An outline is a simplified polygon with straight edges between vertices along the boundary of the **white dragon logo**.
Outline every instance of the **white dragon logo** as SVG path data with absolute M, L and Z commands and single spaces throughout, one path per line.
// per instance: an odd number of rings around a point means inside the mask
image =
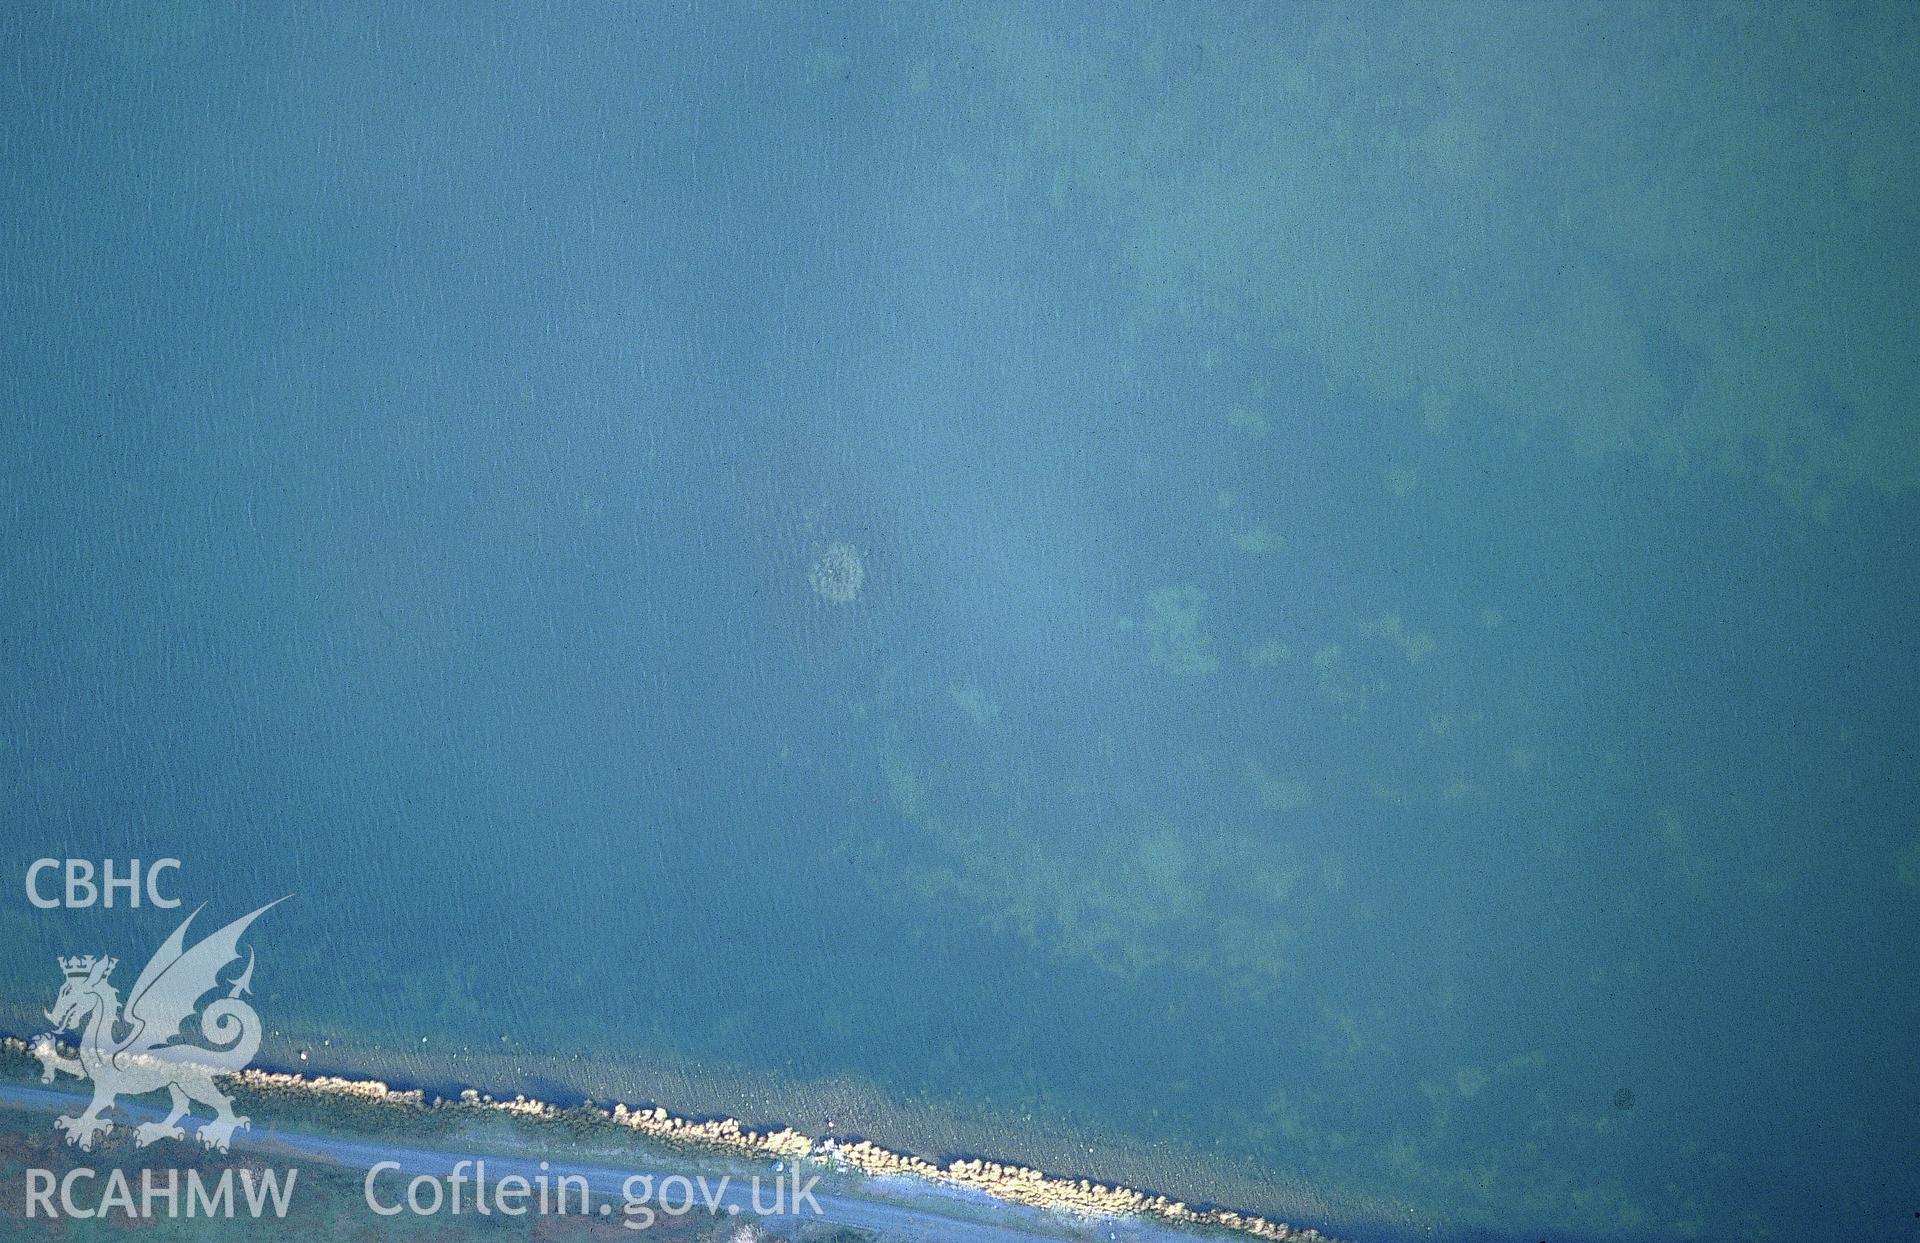
M 242 1071 L 259 1047 L 262 1030 L 258 1014 L 241 997 L 249 992 L 254 961 L 250 950 L 246 969 L 229 983 L 228 994 L 198 1009 L 200 999 L 220 985 L 219 973 L 239 957 L 238 941 L 249 925 L 284 897 L 230 923 L 188 949 L 184 947 L 187 930 L 202 906 L 186 917 L 143 969 L 130 992 L 123 1015 L 117 992 L 108 981 L 117 959 L 88 956 L 58 960 L 66 979 L 47 1018 L 56 1028 L 34 1041 L 33 1052 L 43 1065 L 42 1082 L 51 1082 L 58 1071 L 94 1081 L 93 1101 L 81 1115 L 56 1118 L 55 1126 L 67 1132 L 67 1142 L 87 1151 L 115 1125 L 100 1116 L 121 1094 L 140 1095 L 167 1088 L 172 1106 L 165 1120 L 135 1127 L 137 1145 L 185 1137 L 179 1123 L 196 1101 L 212 1107 L 218 1116 L 198 1127 L 197 1137 L 206 1148 L 225 1153 L 234 1130 L 248 1126 L 248 1119 L 233 1114 L 231 1099 L 214 1086 L 214 1077 Z M 81 1030 L 77 1058 L 62 1057 L 55 1044 L 58 1032 Z M 182 1029 L 195 1015 L 204 1045 L 184 1042 Z

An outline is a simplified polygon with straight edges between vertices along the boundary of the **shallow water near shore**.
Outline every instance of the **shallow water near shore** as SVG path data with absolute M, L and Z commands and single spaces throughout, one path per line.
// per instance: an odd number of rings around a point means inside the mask
M 755 1159 L 680 1140 L 650 1142 L 595 1123 L 579 1109 L 541 1118 L 520 1101 L 509 1107 L 466 1100 L 419 1102 L 295 1076 L 255 1076 L 237 1095 L 244 1108 L 273 1105 L 285 1124 L 247 1128 L 234 1149 L 250 1181 L 265 1175 L 286 1191 L 271 1213 L 255 1215 L 275 1232 L 308 1230 L 323 1222 L 375 1222 L 382 1237 L 406 1237 L 414 1227 L 394 1218 L 430 1219 L 438 1236 L 493 1228 L 487 1218 L 533 1217 L 547 1237 L 593 1234 L 596 1225 L 654 1237 L 912 1240 L 916 1243 L 1026 1243 L 1039 1240 L 1162 1243 L 1247 1236 L 1242 1229 L 1211 1222 L 1170 1223 L 1150 1213 L 1099 1214 L 1011 1201 L 1003 1195 L 911 1176 L 874 1174 L 836 1154 Z M 181 1169 L 120 1138 L 89 1154 L 71 1150 L 48 1133 L 46 1115 L 79 1110 L 83 1095 L 0 1080 L 0 1141 L 7 1163 L 41 1179 L 14 1217 L 22 1223 L 65 1215 L 64 1229 L 120 1231 L 141 1214 L 104 1199 L 95 1213 L 86 1194 L 117 1168 L 128 1180 L 136 1203 L 153 1177 L 178 1183 Z M 226 1165 L 209 1154 L 191 1166 L 194 1176 L 215 1184 Z M 162 1111 L 133 1104 L 122 1110 L 127 1126 L 160 1118 Z M 444 1186 L 429 1199 L 412 1186 L 424 1178 Z M 1288 1237 L 1315 1241 L 1312 1230 L 1279 1228 Z M 499 1190 L 516 1178 L 523 1188 L 502 1201 Z M 309 1191 L 296 1197 L 303 1176 Z
M 4 253 L 0 553 L 0 1033 L 36 1036 L 77 955 L 115 955 L 120 997 L 189 910 L 201 935 L 267 904 L 240 955 L 268 1069 L 781 1128 L 944 1165 L 969 1157 L 1369 1240 L 1898 1239 L 1920 1222 L 1920 987 L 1909 946 L 1920 877 L 1920 648 L 1916 203 L 1920 28 L 1912 8 L 922 6 L 907 10 L 721 5 L 476 14 L 409 5 L 294 15 L 176 10 L 10 12 Z M 62 881 L 37 859 L 154 864 L 180 907 L 34 904 Z M 396 1114 L 369 1143 L 429 1146 Z

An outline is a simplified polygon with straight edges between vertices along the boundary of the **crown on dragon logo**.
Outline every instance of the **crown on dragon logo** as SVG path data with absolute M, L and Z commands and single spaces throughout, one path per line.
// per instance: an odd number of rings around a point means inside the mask
M 96 959 L 94 954 L 74 957 L 60 957 L 59 962 L 66 978 L 83 978 L 91 974 L 98 963 L 102 977 L 110 972 L 117 963 L 115 958 Z

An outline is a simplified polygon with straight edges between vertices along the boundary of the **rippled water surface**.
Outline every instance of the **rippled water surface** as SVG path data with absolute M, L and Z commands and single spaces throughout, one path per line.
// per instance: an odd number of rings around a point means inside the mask
M 181 860 L 165 882 L 210 928 L 291 892 L 248 933 L 268 1065 L 777 1123 L 933 1156 L 986 1155 L 1371 1238 L 1620 1239 L 1907 1237 L 1915 1218 L 1916 601 L 1915 101 L 1920 29 L 1910 6 L 692 6 L 504 12 L 410 4 L 309 11 L 65 8 L 4 14 L 0 490 L 0 1031 L 42 1032 L 66 954 L 117 954 L 123 988 L 185 910 L 34 909 L 19 879 L 34 858 Z

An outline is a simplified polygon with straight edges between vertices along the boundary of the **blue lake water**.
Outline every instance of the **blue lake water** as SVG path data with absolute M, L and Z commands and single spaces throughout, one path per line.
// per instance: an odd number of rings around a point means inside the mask
M 1309 1222 L 1353 1238 L 1909 1238 L 1920 1219 L 1917 934 L 1920 456 L 1913 11 L 1911 7 L 570 7 L 546 14 L 410 4 L 306 12 L 69 9 L 5 14 L 4 426 L 0 428 L 0 880 L 42 857 L 181 859 L 168 885 L 221 921 L 292 892 L 253 932 L 267 1059 L 569 1099 L 614 1097 L 866 1137 L 927 1154 L 982 1153 Z M 182 912 L 32 909 L 17 878 L 1 910 L 0 1029 L 39 1032 L 66 953 L 143 954 Z

